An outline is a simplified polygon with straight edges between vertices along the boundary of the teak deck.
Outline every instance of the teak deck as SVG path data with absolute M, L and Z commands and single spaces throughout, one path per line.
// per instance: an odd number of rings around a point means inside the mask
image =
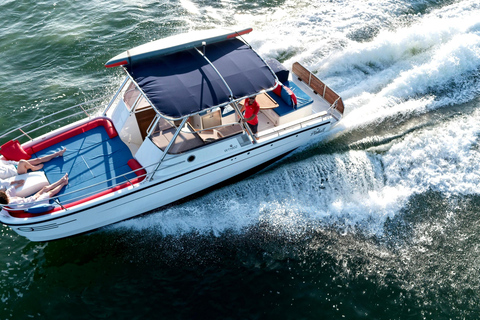
M 298 79 L 306 83 L 315 93 L 320 95 L 331 105 L 337 104 L 334 107 L 336 110 L 343 114 L 344 110 L 344 106 L 341 97 L 326 85 L 319 79 L 313 74 L 297 62 L 295 62 L 292 67 L 292 72 L 297 75 Z

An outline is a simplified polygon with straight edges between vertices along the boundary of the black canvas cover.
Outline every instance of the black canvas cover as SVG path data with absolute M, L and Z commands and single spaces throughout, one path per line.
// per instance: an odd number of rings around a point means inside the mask
M 270 67 L 277 77 L 278 79 L 281 83 L 286 83 L 284 82 L 288 81 L 289 75 L 289 70 L 278 61 L 278 60 L 271 58 L 272 59 L 267 59 L 266 62 Z
M 179 118 L 230 102 L 230 92 L 220 76 L 201 54 L 194 49 L 190 49 L 181 52 L 139 61 L 126 66 L 127 70 L 159 112 L 164 115 L 171 118 Z M 234 38 L 226 41 L 210 44 L 205 47 L 205 55 L 212 63 L 224 79 L 233 94 L 233 99 L 239 99 L 256 93 L 264 89 L 272 88 L 275 84 L 275 77 L 268 67 L 248 45 L 238 39 Z M 203 48 L 198 49 L 203 52 Z

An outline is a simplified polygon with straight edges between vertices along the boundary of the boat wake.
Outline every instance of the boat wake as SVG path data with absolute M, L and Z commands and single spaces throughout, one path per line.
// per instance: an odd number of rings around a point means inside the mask
M 329 56 L 315 63 L 314 70 L 343 96 L 350 112 L 344 120 L 344 125 L 351 127 L 379 122 L 399 114 L 422 113 L 434 109 L 470 101 L 480 93 L 478 73 L 480 66 L 480 25 L 477 18 L 480 10 L 469 0 L 430 12 L 417 20 L 393 30 L 381 30 L 373 40 L 366 42 L 350 41 L 344 49 L 332 52 Z
M 313 143 L 266 170 L 246 179 L 154 213 L 113 225 L 113 229 L 153 230 L 163 235 L 180 235 L 192 232 L 217 235 L 227 232 L 242 232 L 258 225 L 281 234 L 300 235 L 315 228 L 335 226 L 344 230 L 353 229 L 378 236 L 384 234 L 386 222 L 401 214 L 413 196 L 432 191 L 451 195 L 480 193 L 479 157 L 480 114 L 477 110 L 467 114 L 441 111 L 452 105 L 473 104 L 480 91 L 478 72 L 480 68 L 480 25 L 477 19 L 480 9 L 473 1 L 464 1 L 435 9 L 424 14 L 410 15 L 411 7 L 398 5 L 394 11 L 388 1 L 384 12 L 379 5 L 373 6 L 377 11 L 369 12 L 368 6 L 355 7 L 355 2 L 343 4 L 349 9 L 338 10 L 344 19 L 327 20 L 336 15 L 322 14 L 335 8 L 304 3 L 310 16 L 294 14 L 292 8 L 275 9 L 267 22 L 258 18 L 255 39 L 248 39 L 261 54 L 281 59 L 287 66 L 296 61 L 309 65 L 325 82 L 345 98 L 346 117 L 325 143 Z M 279 21 L 288 13 L 295 28 Z
M 231 185 L 226 186 L 194 199 L 148 215 L 116 224 L 114 228 L 153 229 L 165 235 L 177 235 L 191 232 L 221 234 L 226 231 L 241 232 L 251 227 L 261 225 L 277 232 L 295 234 L 300 230 L 334 222 L 343 221 L 345 227 L 354 227 L 359 224 L 369 225 L 368 229 L 372 232 L 377 232 L 381 225 L 372 225 L 367 221 L 384 220 L 384 216 L 393 215 L 398 209 L 399 198 L 405 197 L 404 190 L 395 190 L 383 184 L 381 160 L 376 156 L 362 151 L 351 151 L 346 153 L 313 155 L 301 161 L 295 161 L 295 155 L 255 175 Z

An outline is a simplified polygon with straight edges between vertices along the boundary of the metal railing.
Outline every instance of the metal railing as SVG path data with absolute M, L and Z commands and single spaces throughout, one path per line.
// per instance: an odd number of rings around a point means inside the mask
M 127 83 L 129 79 L 127 76 L 124 81 L 119 88 L 115 94 L 111 99 L 109 103 L 106 107 L 103 113 L 103 115 L 106 115 L 109 110 L 114 103 L 116 101 L 119 96 L 119 95 L 124 88 Z
M 9 131 L 5 133 L 0 136 L 0 144 L 6 138 L 15 134 L 16 130 L 20 132 L 19 135 L 11 138 L 8 140 L 17 140 L 25 137 L 30 141 L 34 139 L 33 133 L 38 132 L 38 131 L 47 127 L 50 127 L 55 124 L 61 122 L 63 127 L 66 124 L 65 121 L 74 117 L 84 114 L 87 118 L 91 118 L 95 113 L 100 111 L 104 108 L 99 108 L 98 104 L 89 108 L 84 107 L 88 105 L 99 101 L 106 100 L 106 97 L 103 97 L 84 102 L 64 109 L 53 113 L 24 125 L 17 128 Z M 52 119 L 57 117 L 57 116 L 68 112 L 67 115 L 54 120 Z M 74 111 L 74 109 L 79 109 L 79 111 Z
M 276 127 L 266 130 L 258 132 L 257 135 L 258 138 L 264 138 L 272 136 L 280 136 L 285 133 L 291 131 L 295 130 L 295 128 L 303 129 L 313 123 L 317 123 L 326 121 L 334 116 L 328 111 L 323 111 L 300 119 L 287 124 Z
M 77 201 L 88 198 L 93 196 L 98 195 L 98 197 L 103 196 L 103 192 L 114 189 L 127 183 L 131 186 L 135 184 L 131 181 L 133 180 L 147 176 L 147 173 L 141 175 L 137 175 L 133 178 L 127 178 L 126 175 L 148 168 L 147 167 L 142 167 L 119 175 L 90 185 L 76 190 L 49 198 L 50 201 L 53 201 L 64 210 L 68 211 L 68 210 L 72 209 L 68 206 Z M 45 200 L 41 200 L 39 201 L 31 202 L 27 204 L 16 204 L 0 205 L 2 207 L 7 206 L 9 210 L 26 210 L 31 207 L 36 205 L 45 203 Z M 119 182 L 108 186 L 107 187 L 93 190 L 92 189 L 101 185 L 122 178 L 126 181 Z M 60 198 L 75 195 L 75 196 L 71 198 L 66 201 L 60 201 Z M 148 166 L 152 168 L 155 164 Z M 122 189 L 128 186 L 125 185 Z M 93 200 L 97 197 L 90 199 Z M 144 181 L 145 179 L 141 180 Z

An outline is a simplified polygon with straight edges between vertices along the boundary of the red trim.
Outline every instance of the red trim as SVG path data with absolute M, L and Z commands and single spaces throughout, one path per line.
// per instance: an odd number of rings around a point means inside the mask
M 148 173 L 146 171 L 136 159 L 130 159 L 127 163 L 127 165 L 133 170 L 131 171 L 135 171 L 135 172 L 138 177 L 141 177 L 141 181 L 142 180 L 146 177 L 144 176 Z M 139 170 L 140 169 L 142 170 Z
M 282 97 L 282 91 L 285 90 L 289 96 L 295 108 L 297 104 L 297 98 L 293 91 L 288 87 L 280 83 L 277 83 L 276 87 L 273 90 L 274 93 L 287 103 L 289 103 L 289 101 L 285 101 L 284 97 Z
M 111 139 L 118 135 L 117 131 L 115 129 L 113 123 L 109 119 L 103 118 L 98 118 L 67 131 L 54 136 L 38 143 L 37 143 L 26 150 L 27 153 L 32 154 L 40 151 L 53 145 L 92 129 L 99 126 L 103 126 Z
M 130 159 L 127 163 L 132 170 L 132 171 L 137 170 L 135 171 L 137 178 L 98 193 L 76 201 L 64 205 L 64 208 L 70 208 L 82 204 L 100 197 L 120 190 L 129 186 L 133 184 L 137 184 L 145 179 L 147 173 L 145 169 L 136 170 L 142 168 L 136 159 Z M 11 210 L 6 207 L 3 208 L 8 211 L 11 216 L 17 218 L 28 218 L 52 213 L 57 212 L 63 210 L 63 208 L 58 206 L 54 209 L 40 214 L 34 214 L 26 212 L 22 210 Z
M 74 128 L 37 143 L 35 145 L 23 148 L 18 142 L 17 140 L 13 141 L 12 140 L 6 143 L 1 147 L 6 151 L 18 145 L 19 150 L 16 150 L 17 153 L 22 154 L 21 159 L 30 159 L 32 154 L 40 151 L 53 145 L 58 143 L 99 126 L 103 126 L 109 137 L 109 138 L 113 138 L 119 135 L 118 134 L 111 120 L 104 118 L 97 118 Z M 3 156 L 8 160 L 15 160 L 10 158 L 7 153 L 7 156 Z
M 93 120 L 55 136 L 40 142 L 31 147 L 26 150 L 29 154 L 42 150 L 55 144 L 99 126 L 103 126 L 111 139 L 118 135 L 118 134 L 110 120 L 105 118 L 98 118 Z M 111 188 L 90 196 L 65 205 L 64 208 L 70 208 L 75 206 L 95 199 L 122 189 L 134 184 L 136 184 L 144 180 L 147 173 L 146 171 L 136 159 L 130 159 L 127 163 L 137 176 L 136 178 L 117 186 Z M 61 206 L 54 209 L 40 214 L 33 214 L 20 210 L 9 209 L 4 207 L 12 217 L 21 218 L 28 218 L 56 212 L 63 210 Z
M 283 84 L 277 83 L 276 87 L 273 90 L 273 91 L 277 96 L 281 97 L 282 85 Z
M 129 64 L 127 60 L 123 60 L 112 64 L 105 64 L 105 67 L 109 68 L 111 67 L 115 67 Z
M 242 35 L 247 34 L 253 31 L 253 28 L 248 28 L 250 29 L 246 29 L 238 32 L 232 33 L 234 34 L 227 35 L 227 39 L 229 39 Z

